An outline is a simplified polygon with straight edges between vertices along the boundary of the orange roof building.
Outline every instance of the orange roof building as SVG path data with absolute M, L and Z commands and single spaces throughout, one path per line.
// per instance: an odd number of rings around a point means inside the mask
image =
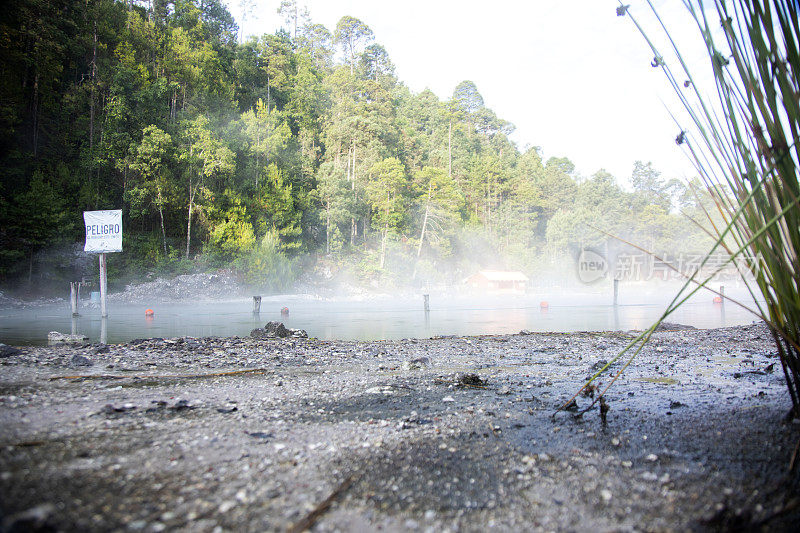
M 517 291 L 522 292 L 526 290 L 530 279 L 520 271 L 481 270 L 466 279 L 465 283 L 469 286 L 476 289 Z

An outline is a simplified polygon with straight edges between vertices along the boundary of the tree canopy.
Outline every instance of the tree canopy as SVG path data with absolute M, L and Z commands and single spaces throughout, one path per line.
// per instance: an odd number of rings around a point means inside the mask
M 667 249 L 703 242 L 703 234 L 687 232 L 676 208 L 702 209 L 702 199 L 673 180 L 666 180 L 648 163 L 638 161 L 629 179 L 634 190 L 626 191 L 606 171 L 580 177 L 567 156 L 542 160 L 539 148 L 520 150 L 510 138 L 514 126 L 487 107 L 476 85 L 470 81 L 460 82 L 445 101 L 428 90 L 415 94 L 398 79 L 388 51 L 364 21 L 344 15 L 332 31 L 312 21 L 310 14 L 287 0 L 278 7 L 287 27 L 275 33 L 238 39 L 238 25 L 220 0 L 89 0 L 85 2 L 10 0 L 0 21 L 0 157 L 3 176 L 0 187 L 0 273 L 6 279 L 36 270 L 37 250 L 82 241 L 81 211 L 122 208 L 126 232 L 124 267 L 131 270 L 205 259 L 212 265 L 228 262 L 263 273 L 282 256 L 281 280 L 293 258 L 329 256 L 339 259 L 355 255 L 372 273 L 408 267 L 408 279 L 484 266 L 512 265 L 532 271 L 557 255 L 585 246 L 607 247 L 610 237 L 590 227 L 643 238 L 645 243 Z M 471 254 L 477 245 L 493 253 Z

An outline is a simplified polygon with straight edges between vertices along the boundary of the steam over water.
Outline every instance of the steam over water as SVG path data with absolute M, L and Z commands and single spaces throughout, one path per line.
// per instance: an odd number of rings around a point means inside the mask
M 287 327 L 305 329 L 311 337 L 323 339 L 363 340 L 421 338 L 442 335 L 472 335 L 517 333 L 522 330 L 558 332 L 645 329 L 659 317 L 675 291 L 651 292 L 621 288 L 618 307 L 613 307 L 611 294 L 586 293 L 516 294 L 473 296 L 456 296 L 430 295 L 430 313 L 424 313 L 422 295 L 401 299 L 384 296 L 356 299 L 335 299 L 325 300 L 298 295 L 264 297 L 259 315 L 252 315 L 252 300 L 242 299 L 233 301 L 159 304 L 110 304 L 106 328 L 107 343 L 125 342 L 135 338 L 191 336 L 246 336 L 253 329 L 273 320 L 282 321 Z M 0 310 L 0 342 L 11 345 L 46 344 L 48 331 L 71 332 L 87 335 L 91 342 L 100 342 L 102 323 L 99 309 L 81 307 L 81 318 L 71 319 L 68 303 L 45 307 Z M 667 318 L 668 322 L 710 328 L 748 324 L 757 318 L 728 300 L 724 305 L 713 303 L 713 294 L 703 291 Z M 725 294 L 745 300 L 745 290 L 729 288 Z M 152 319 L 145 316 L 146 308 L 152 308 L 155 313 Z M 281 316 L 280 311 L 285 305 L 290 311 L 289 316 Z M 545 300 L 548 308 L 540 306 Z

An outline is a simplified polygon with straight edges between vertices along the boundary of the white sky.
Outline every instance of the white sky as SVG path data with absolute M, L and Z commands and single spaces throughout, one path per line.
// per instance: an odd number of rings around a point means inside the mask
M 373 0 L 298 0 L 299 6 L 307 5 L 313 22 L 324 24 L 332 32 L 340 17 L 348 14 L 366 23 L 394 61 L 398 78 L 416 93 L 429 87 L 441 100 L 449 97 L 457 84 L 465 79 L 474 81 L 487 106 L 517 127 L 512 137 L 522 151 L 527 145 L 541 147 L 544 159 L 554 156 L 569 156 L 581 175 L 588 176 L 603 167 L 625 185 L 636 160 L 650 161 L 667 177 L 689 178 L 696 175 L 690 163 L 674 142 L 679 130 L 670 117 L 664 102 L 674 112 L 680 111 L 660 69 L 650 68 L 653 55 L 629 18 L 615 16 L 616 0 L 443 1 L 429 0 L 407 0 L 388 2 Z M 684 53 L 687 49 L 698 59 L 695 73 L 704 69 L 702 44 L 692 21 L 685 14 L 680 0 L 655 0 Z M 249 0 L 254 6 L 253 13 L 242 21 L 240 0 L 226 0 L 245 35 L 271 33 L 286 24 L 276 12 L 281 0 Z M 648 19 L 647 33 L 658 34 L 644 0 L 626 0 L 641 23 Z

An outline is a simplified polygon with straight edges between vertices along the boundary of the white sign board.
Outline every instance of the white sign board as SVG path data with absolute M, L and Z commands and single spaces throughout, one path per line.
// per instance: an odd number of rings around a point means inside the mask
M 84 251 L 101 253 L 122 251 L 122 210 L 105 210 L 103 211 L 87 211 L 83 212 L 86 231 L 86 237 Z

